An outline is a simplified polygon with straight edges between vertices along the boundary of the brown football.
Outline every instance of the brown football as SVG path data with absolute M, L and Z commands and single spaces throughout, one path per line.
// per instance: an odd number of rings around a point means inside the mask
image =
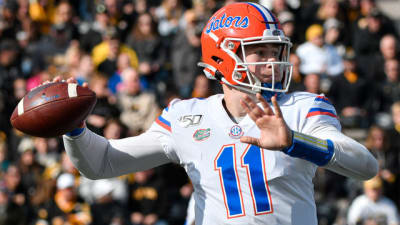
M 56 82 L 54 83 L 50 83 L 34 88 L 23 97 L 14 110 L 10 120 L 13 127 L 29 135 L 40 137 L 54 137 L 62 135 L 78 127 L 81 123 L 89 114 L 92 110 L 96 102 L 96 95 L 94 92 L 75 83 Z

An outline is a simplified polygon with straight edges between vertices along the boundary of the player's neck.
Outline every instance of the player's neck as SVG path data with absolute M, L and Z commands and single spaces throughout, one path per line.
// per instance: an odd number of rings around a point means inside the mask
M 234 122 L 237 122 L 235 118 L 238 118 L 246 116 L 246 112 L 243 108 L 240 103 L 240 101 L 247 94 L 233 88 L 226 86 L 228 85 L 223 85 L 224 95 L 224 101 L 223 103 L 224 107 L 228 114 Z

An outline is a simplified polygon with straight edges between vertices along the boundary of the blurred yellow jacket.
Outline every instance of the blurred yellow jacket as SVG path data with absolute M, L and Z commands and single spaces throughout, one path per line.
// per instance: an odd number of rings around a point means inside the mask
M 92 58 L 95 65 L 97 67 L 105 60 L 106 60 L 109 53 L 109 47 L 108 42 L 104 41 L 94 47 L 92 51 Z M 136 69 L 138 69 L 138 60 L 136 52 L 131 48 L 130 48 L 124 44 L 121 44 L 119 48 L 119 54 L 124 53 L 128 54 L 131 62 L 131 66 Z

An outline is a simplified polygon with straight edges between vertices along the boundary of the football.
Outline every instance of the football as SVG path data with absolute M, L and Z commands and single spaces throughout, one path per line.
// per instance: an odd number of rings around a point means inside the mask
M 48 138 L 62 135 L 78 127 L 81 123 L 89 114 L 92 110 L 96 102 L 96 95 L 94 92 L 75 83 L 59 82 L 55 82 L 36 87 L 26 94 L 20 101 L 14 110 L 10 119 L 10 121 L 13 127 L 29 135 Z

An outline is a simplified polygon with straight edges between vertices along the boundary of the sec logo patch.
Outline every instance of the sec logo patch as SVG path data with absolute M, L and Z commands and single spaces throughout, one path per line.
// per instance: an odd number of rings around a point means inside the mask
M 237 139 L 241 137 L 241 135 L 242 137 L 244 133 L 242 128 L 238 125 L 234 125 L 230 130 L 229 136 L 232 138 Z

